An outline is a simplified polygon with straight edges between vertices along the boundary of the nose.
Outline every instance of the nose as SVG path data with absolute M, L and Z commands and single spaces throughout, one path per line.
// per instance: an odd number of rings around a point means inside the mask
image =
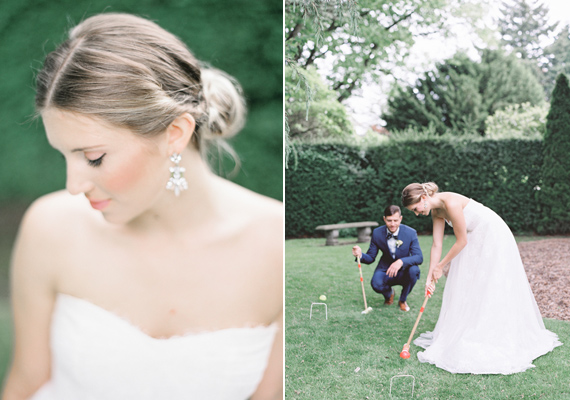
M 94 186 L 92 182 L 89 178 L 88 171 L 81 167 L 68 162 L 67 167 L 66 185 L 66 189 L 73 195 L 81 194 L 82 193 L 86 193 L 92 190 Z

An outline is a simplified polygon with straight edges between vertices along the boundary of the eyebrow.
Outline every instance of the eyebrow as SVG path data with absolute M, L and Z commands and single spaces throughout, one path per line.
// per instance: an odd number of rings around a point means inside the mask
M 88 150 L 96 149 L 97 148 L 102 147 L 102 145 L 98 145 L 96 146 L 92 146 L 81 148 L 76 148 L 72 150 L 72 153 L 78 152 L 82 152 Z

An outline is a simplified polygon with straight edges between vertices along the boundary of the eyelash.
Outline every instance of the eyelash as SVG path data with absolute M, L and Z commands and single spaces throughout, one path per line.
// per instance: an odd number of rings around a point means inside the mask
M 103 159 L 106 154 L 106 153 L 97 159 L 93 160 L 87 159 L 88 164 L 93 167 L 99 167 L 101 164 Z

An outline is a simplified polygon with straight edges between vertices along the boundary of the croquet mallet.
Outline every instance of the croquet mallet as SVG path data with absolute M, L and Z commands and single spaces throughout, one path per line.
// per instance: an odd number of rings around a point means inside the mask
M 424 310 L 428 300 L 432 293 L 430 290 L 427 290 L 427 294 L 426 295 L 423 303 L 420 309 L 420 311 L 414 325 L 411 333 L 407 342 L 404 346 L 402 352 L 400 353 L 400 357 L 404 359 L 408 359 L 410 356 L 409 350 L 412 339 L 417 327 Z
M 358 257 L 358 267 L 360 275 L 360 279 L 362 290 L 363 295 L 364 303 L 365 310 L 361 312 L 363 313 L 361 314 L 367 314 L 372 311 L 372 307 L 368 307 L 367 304 L 365 293 L 365 291 L 363 281 L 363 277 L 361 267 L 360 257 Z

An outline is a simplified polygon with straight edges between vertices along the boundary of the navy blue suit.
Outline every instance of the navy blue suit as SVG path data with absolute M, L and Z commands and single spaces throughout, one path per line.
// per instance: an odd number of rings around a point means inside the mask
M 392 286 L 398 285 L 402 285 L 402 292 L 399 300 L 404 302 L 420 276 L 420 268 L 417 266 L 423 262 L 423 255 L 419 243 L 416 231 L 406 225 L 400 224 L 398 235 L 398 239 L 403 242 L 400 246 L 396 248 L 395 257 L 392 257 L 387 241 L 387 228 L 385 225 L 374 229 L 368 251 L 362 254 L 361 262 L 365 264 L 372 264 L 375 260 L 379 250 L 383 253 L 374 272 L 371 282 L 372 288 L 377 292 L 382 294 L 388 300 L 392 292 Z M 395 277 L 389 277 L 386 273 L 390 265 L 398 259 L 402 260 L 403 264 Z

